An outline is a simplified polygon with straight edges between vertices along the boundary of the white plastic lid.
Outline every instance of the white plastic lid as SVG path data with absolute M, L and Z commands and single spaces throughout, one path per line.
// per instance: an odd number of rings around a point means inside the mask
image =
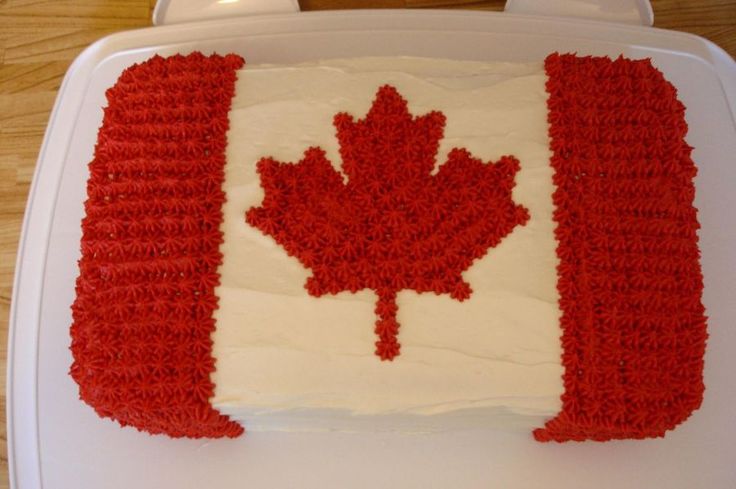
M 175 24 L 214 19 L 223 19 L 237 17 L 278 13 L 291 13 L 300 11 L 298 0 L 158 0 L 153 13 L 153 25 Z
M 506 0 L 505 11 L 518 14 L 575 17 L 630 24 L 652 26 L 654 21 L 653 11 L 649 0 Z

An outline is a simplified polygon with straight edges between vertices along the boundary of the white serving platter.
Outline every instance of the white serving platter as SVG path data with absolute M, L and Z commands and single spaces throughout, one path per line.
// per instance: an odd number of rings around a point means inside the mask
M 736 64 L 723 50 L 696 36 L 644 27 L 590 21 L 477 12 L 392 10 L 301 13 L 162 26 L 112 35 L 92 45 L 73 63 L 60 89 L 34 175 L 19 248 L 11 316 L 8 358 L 8 435 L 11 484 L 21 489 L 96 488 L 377 488 L 533 488 L 651 488 L 736 488 L 736 388 L 732 377 L 736 369 L 736 299 L 736 228 L 733 224 L 736 140 Z M 707 313 L 710 319 L 705 375 L 707 389 L 702 408 L 663 440 L 539 444 L 528 433 L 469 431 L 427 435 L 319 433 L 255 433 L 233 440 L 179 440 L 150 436 L 97 417 L 91 408 L 77 399 L 77 386 L 67 374 L 71 361 L 69 332 L 87 172 L 105 103 L 104 94 L 125 67 L 153 56 L 193 51 L 241 53 L 249 63 L 282 63 L 361 55 L 410 55 L 479 60 L 514 61 L 541 60 L 553 50 L 650 59 L 678 89 L 690 128 L 687 139 L 700 170 L 696 182 Z

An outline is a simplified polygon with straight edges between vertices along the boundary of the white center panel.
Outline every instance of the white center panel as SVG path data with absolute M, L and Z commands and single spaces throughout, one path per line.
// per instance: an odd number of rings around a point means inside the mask
M 542 64 L 485 63 L 398 57 L 342 60 L 288 67 L 248 66 L 239 72 L 230 117 L 224 189 L 228 198 L 224 210 L 221 280 L 213 350 L 217 370 L 211 377 L 216 386 L 212 405 L 242 422 L 248 430 L 388 429 L 429 431 L 454 427 L 499 426 L 527 430 L 540 426 L 560 410 L 563 391 L 552 194 L 553 188 L 548 139 L 545 76 Z M 260 158 L 270 156 L 282 162 L 298 162 L 309 146 L 320 146 L 339 172 L 341 160 L 332 120 L 337 112 L 348 112 L 356 118 L 364 118 L 380 85 L 391 84 L 404 96 L 414 117 L 438 109 L 446 115 L 445 137 L 441 140 L 436 165 L 441 165 L 452 148 L 461 147 L 487 162 L 511 153 L 521 161 L 512 198 L 529 210 L 531 218 L 526 225 L 517 227 L 462 275 L 474 290 L 470 300 L 459 302 L 448 296 L 401 291 L 398 296 L 401 354 L 392 362 L 382 362 L 374 353 L 375 294 L 370 290 L 316 298 L 309 295 L 303 285 L 310 272 L 271 238 L 245 223 L 245 211 L 261 203 L 264 194 L 254 167 Z

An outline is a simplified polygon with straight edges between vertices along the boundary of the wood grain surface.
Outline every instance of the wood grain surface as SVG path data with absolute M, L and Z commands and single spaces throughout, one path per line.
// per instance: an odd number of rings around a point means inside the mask
M 2 417 L 0 428 L 0 489 L 8 487 L 5 412 L 5 377 L 7 349 L 6 345 L 8 318 L 16 251 L 27 196 L 36 160 L 51 109 L 61 81 L 71 61 L 90 43 L 113 32 L 149 26 L 155 0 L 0 0 L 0 366 Z M 735 57 L 736 53 L 736 0 L 654 0 L 655 26 L 663 28 L 690 32 L 711 39 Z M 301 0 L 302 10 L 361 8 L 461 8 L 487 10 L 502 10 L 505 1 L 498 0 Z

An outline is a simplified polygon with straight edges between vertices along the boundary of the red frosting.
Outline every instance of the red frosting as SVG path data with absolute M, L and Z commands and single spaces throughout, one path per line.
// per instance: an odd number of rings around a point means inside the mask
M 314 272 L 305 285 L 311 295 L 335 294 L 342 291 L 374 290 L 377 294 L 376 353 L 382 360 L 392 360 L 399 352 L 396 292 L 408 289 L 445 294 L 462 301 L 471 295 L 470 285 L 463 281 L 461 273 L 520 224 L 524 224 L 529 218 L 527 210 L 513 202 L 511 193 L 520 162 L 508 155 L 495 164 L 486 164 L 462 149 L 453 149 L 434 176 L 435 157 L 443 134 L 445 116 L 435 111 L 415 118 L 409 113 L 406 102 L 392 86 L 380 87 L 367 118 L 355 122 L 349 114 L 339 113 L 334 119 L 346 183 L 319 148 L 310 148 L 298 164 L 283 164 L 269 158 L 262 159 L 257 166 L 265 193 L 263 204 L 248 211 L 247 222 L 274 238 L 285 250 Z
M 235 71 L 245 63 L 239 56 L 207 56 L 197 53 L 186 56 L 158 57 L 127 69 L 107 94 L 108 103 L 91 165 L 82 231 L 80 270 L 73 309 L 71 375 L 79 385 L 81 399 L 94 407 L 98 414 L 152 433 L 165 433 L 174 437 L 233 437 L 242 433 L 242 427 L 216 411 L 208 404 L 214 388 L 209 376 L 214 370 L 210 336 L 215 327 L 212 315 L 218 301 L 213 291 L 219 280 L 217 269 L 223 257 L 220 252 L 224 170 L 228 113 L 234 92 Z
M 549 122 L 555 190 L 554 194 L 560 299 L 564 374 L 563 412 L 533 433 L 539 441 L 657 437 L 686 419 L 701 403 L 704 388 L 702 374 L 706 334 L 704 309 L 700 301 L 703 287 L 699 259 L 696 212 L 693 206 L 695 167 L 684 139 L 687 130 L 683 105 L 676 99 L 676 90 L 649 61 L 553 54 L 546 59 Z

